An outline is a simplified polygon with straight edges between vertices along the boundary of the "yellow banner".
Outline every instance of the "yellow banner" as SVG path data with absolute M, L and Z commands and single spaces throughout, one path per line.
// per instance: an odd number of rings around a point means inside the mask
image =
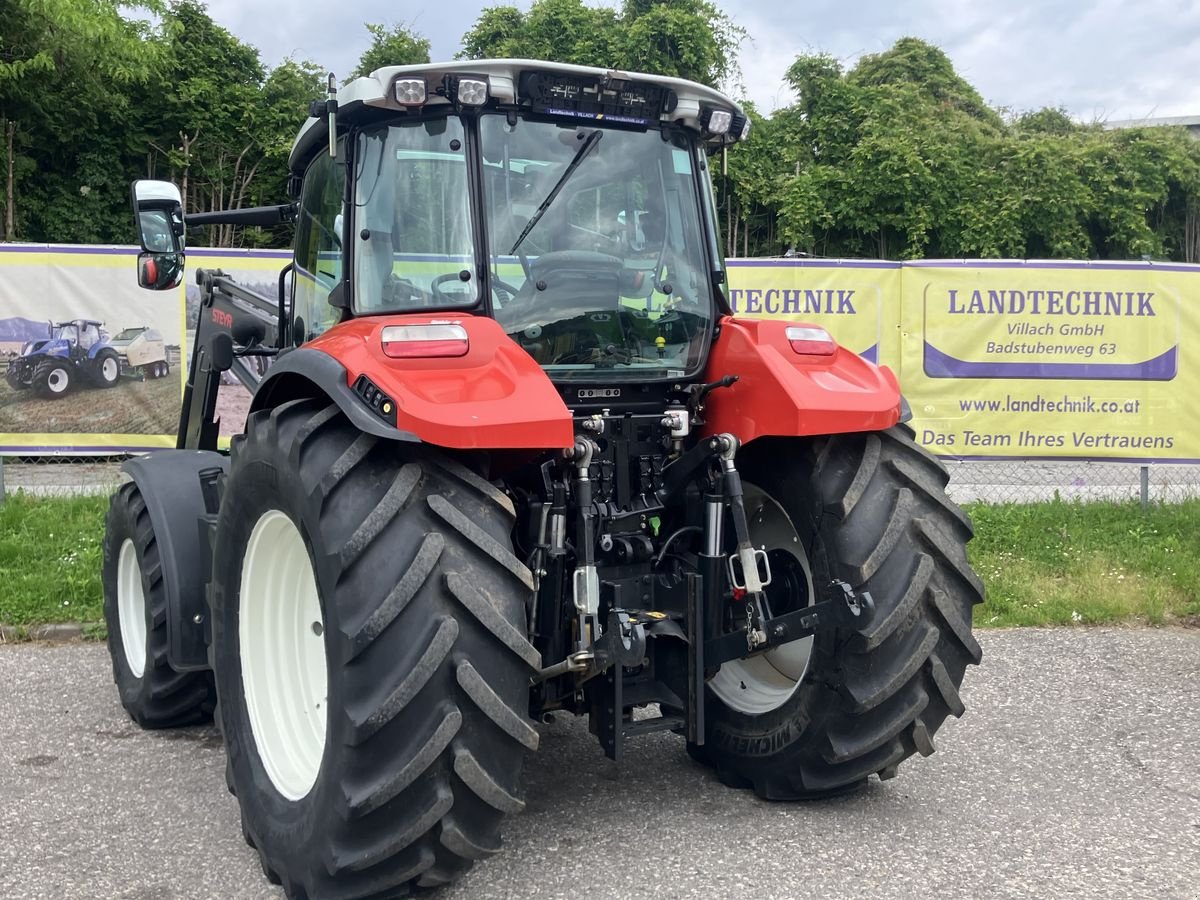
M 125 449 L 148 449 L 174 446 L 185 370 L 183 289 L 156 293 L 137 287 L 137 250 L 131 247 L 35 245 L 0 244 L 0 448 L 10 452 L 109 453 Z M 115 381 L 103 376 L 106 357 L 118 365 Z
M 913 412 L 918 441 L 939 455 L 962 458 L 1067 458 L 1200 462 L 1200 266 L 1147 263 L 1092 263 L 996 261 L 938 261 L 738 260 L 728 260 L 729 297 L 737 315 L 791 320 L 824 326 L 843 346 L 896 371 Z M 191 272 L 185 290 L 160 294 L 137 289 L 134 248 L 7 245 L 0 247 L 0 373 L 39 341 L 50 339 L 58 322 L 97 321 L 98 336 L 122 354 L 122 378 L 106 390 L 85 364 L 62 396 L 51 396 L 46 385 L 0 379 L 0 450 L 77 452 L 172 446 L 181 386 L 200 300 Z M 189 252 L 188 267 L 220 268 L 251 289 L 275 297 L 279 269 L 291 259 L 286 251 L 245 252 L 195 249 Z M 223 384 L 217 400 L 223 435 L 240 431 L 251 397 L 239 384 Z M 132 344 L 121 334 L 158 331 L 162 356 L 134 357 Z
M 910 263 L 903 267 L 900 382 L 912 408 L 919 442 L 941 455 L 956 457 L 1074 458 L 1155 461 L 1200 459 L 1200 345 L 1184 335 L 1200 336 L 1200 267 L 1143 263 L 1037 263 L 1031 262 Z
M 900 312 L 901 269 L 899 264 L 882 261 L 790 260 L 729 260 L 727 266 L 729 297 L 736 315 L 757 318 L 784 319 L 823 326 L 841 344 L 873 362 L 897 368 L 899 353 L 898 321 Z

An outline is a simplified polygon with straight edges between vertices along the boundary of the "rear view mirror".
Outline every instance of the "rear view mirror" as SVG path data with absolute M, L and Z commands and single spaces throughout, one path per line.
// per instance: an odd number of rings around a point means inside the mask
M 184 268 L 184 224 L 181 197 L 178 187 L 168 182 L 141 180 L 133 182 L 132 189 L 136 223 L 143 253 L 139 254 L 138 275 L 139 286 L 153 290 L 167 290 L 178 286 L 182 280 Z
M 152 290 L 165 290 L 177 287 L 182 281 L 184 270 L 184 254 L 141 252 L 138 259 L 138 282 L 141 287 Z

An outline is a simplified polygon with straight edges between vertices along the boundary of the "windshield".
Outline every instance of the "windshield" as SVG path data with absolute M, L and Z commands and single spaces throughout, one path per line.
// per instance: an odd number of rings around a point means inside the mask
M 129 328 L 123 330 L 115 336 L 114 341 L 130 341 L 142 334 L 142 333 L 148 329 L 139 327 Z M 147 336 L 150 337 L 149 333 Z
M 508 333 L 555 377 L 594 379 L 599 369 L 607 376 L 644 378 L 658 369 L 665 377 L 683 377 L 700 367 L 713 308 L 704 255 L 691 140 L 682 133 L 638 132 L 531 121 L 488 115 L 480 120 L 488 219 L 489 259 L 495 316 Z
M 359 314 L 475 305 L 478 298 L 462 120 L 455 118 L 440 118 L 396 126 L 367 129 L 359 137 L 355 177 L 355 310 Z
M 51 337 L 55 339 L 62 339 L 71 342 L 76 342 L 78 339 L 78 331 L 76 325 L 72 324 L 60 324 L 53 327 Z

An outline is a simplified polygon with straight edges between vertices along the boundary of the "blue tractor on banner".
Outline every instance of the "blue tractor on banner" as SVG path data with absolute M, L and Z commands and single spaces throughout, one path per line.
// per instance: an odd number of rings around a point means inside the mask
M 107 334 L 101 331 L 103 323 L 95 320 L 78 319 L 51 325 L 49 339 L 28 342 L 22 349 L 21 354 L 10 362 L 6 375 L 7 383 L 15 390 L 32 389 L 40 398 L 54 399 L 62 397 L 79 381 L 103 388 L 115 387 L 120 378 L 121 370 L 119 354 L 110 344 Z

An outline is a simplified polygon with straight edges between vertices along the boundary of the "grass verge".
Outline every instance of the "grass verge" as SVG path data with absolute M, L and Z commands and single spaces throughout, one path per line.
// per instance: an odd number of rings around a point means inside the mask
M 0 623 L 21 628 L 39 624 L 66 622 L 96 622 L 102 618 L 102 591 L 100 580 L 104 520 L 109 498 L 101 496 L 38 498 L 19 492 L 8 496 L 0 508 Z
M 1104 503 L 974 504 L 968 508 L 977 528 L 970 555 L 987 588 L 987 602 L 975 611 L 976 626 L 1052 625 L 1140 622 L 1153 624 L 1200 618 L 1200 500 L 1141 509 L 1137 503 Z M 97 623 L 102 619 L 101 549 L 107 497 L 34 498 L 18 492 L 0 506 L 0 623 L 22 630 L 34 625 L 61 622 Z M 89 629 L 89 637 L 103 637 L 103 627 Z
M 971 561 L 987 587 L 987 601 L 975 614 L 976 626 L 1096 624 L 1136 621 L 1154 624 L 1200 616 L 1200 499 L 1177 504 L 1155 505 L 1143 511 L 1138 503 L 1098 503 L 976 504 L 967 508 L 975 523 L 976 536 L 970 547 Z

